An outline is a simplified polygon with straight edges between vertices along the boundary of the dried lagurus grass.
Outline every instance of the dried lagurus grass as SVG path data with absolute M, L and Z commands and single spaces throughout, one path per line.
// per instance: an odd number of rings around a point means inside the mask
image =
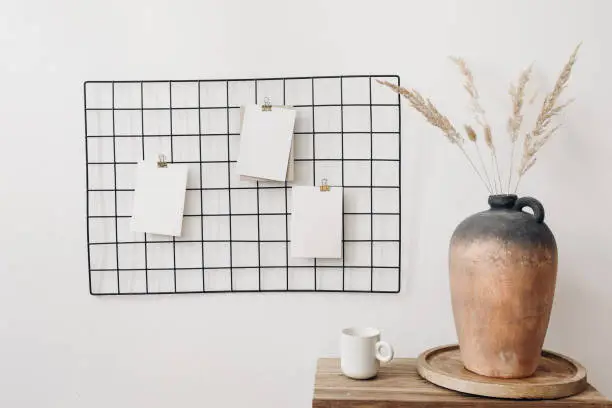
M 482 138 L 478 138 L 478 132 L 469 124 L 464 125 L 465 137 L 459 133 L 448 118 L 440 112 L 432 102 L 414 89 L 407 89 L 386 81 L 377 81 L 409 100 L 410 106 L 422 114 L 429 123 L 441 130 L 448 140 L 459 148 L 490 193 L 510 193 L 514 166 L 514 150 L 522 135 L 521 129 L 524 118 L 523 113 L 526 97 L 526 89 L 531 77 L 532 70 L 531 66 L 521 72 L 516 83 L 511 85 L 509 92 L 512 103 L 512 110 L 506 125 L 512 146 L 507 189 L 502 184 L 492 129 L 487 120 L 485 112 L 480 102 L 480 96 L 475 84 L 474 77 L 465 60 L 457 57 L 450 57 L 463 76 L 463 86 L 470 98 L 470 106 L 476 122 L 482 129 Z M 571 55 L 560 74 L 552 91 L 545 96 L 541 109 L 532 130 L 524 135 L 522 156 L 518 166 L 515 193 L 523 176 L 536 162 L 536 154 L 557 130 L 559 126 L 553 124 L 553 119 L 561 113 L 572 101 L 560 103 L 559 98 L 567 86 L 580 47 L 580 43 Z M 485 142 L 491 156 L 491 178 L 479 149 L 479 142 Z M 475 149 L 481 165 L 479 170 L 464 147 L 466 138 Z M 537 95 L 537 91 L 527 102 L 531 106 Z
M 485 176 L 491 182 L 491 188 L 497 192 L 501 192 L 501 179 L 496 151 L 492 136 L 491 128 L 487 120 L 485 111 L 480 102 L 480 95 L 475 84 L 474 77 L 472 72 L 463 58 L 454 57 L 449 57 L 455 64 L 464 78 L 463 86 L 470 97 L 470 106 L 475 116 L 475 120 L 483 128 L 485 142 L 491 155 L 492 166 L 494 169 L 490 179 L 477 145 L 477 151 Z
M 576 48 L 563 68 L 558 78 L 552 91 L 545 96 L 540 112 L 536 120 L 533 130 L 525 135 L 523 146 L 523 154 L 518 171 L 518 178 L 515 190 L 516 191 L 523 175 L 536 163 L 536 154 L 542 147 L 559 128 L 559 125 L 553 125 L 552 120 L 561 113 L 574 100 L 570 100 L 564 103 L 559 103 L 559 98 L 567 86 L 581 45 L 579 44 Z
M 463 139 L 459 133 L 456 130 L 448 118 L 439 112 L 438 110 L 430 100 L 425 98 L 415 89 L 408 89 L 398 86 L 387 81 L 376 81 L 390 88 L 407 99 L 412 107 L 422 114 L 429 123 L 442 131 L 449 141 L 456 144 L 460 144 L 463 143 Z
M 512 102 L 512 113 L 508 121 L 507 127 L 512 145 L 510 157 L 510 168 L 507 185 L 509 191 L 511 184 L 513 170 L 515 146 L 520 133 L 520 129 L 523 121 L 523 115 L 522 110 L 524 102 L 526 86 L 530 79 L 532 70 L 532 64 L 527 69 L 523 70 L 520 75 L 516 85 L 511 84 L 509 91 Z M 532 104 L 534 98 L 535 100 L 536 92 L 530 101 Z
M 456 129 L 448 118 L 439 111 L 430 99 L 423 97 L 417 90 L 404 88 L 386 81 L 377 80 L 379 83 L 388 87 L 408 100 L 410 106 L 423 115 L 427 122 L 441 130 L 447 139 L 452 143 L 457 145 L 488 190 L 491 191 L 487 183 L 465 150 L 464 145 L 464 138 Z M 472 137 L 468 133 L 468 138 L 475 137 L 475 133 Z

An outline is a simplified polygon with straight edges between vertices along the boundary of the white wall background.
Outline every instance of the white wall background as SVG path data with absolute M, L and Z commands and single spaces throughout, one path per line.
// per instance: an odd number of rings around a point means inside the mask
M 404 108 L 403 292 L 399 295 L 251 294 L 121 298 L 95 298 L 87 292 L 82 81 L 94 79 L 178 79 L 340 74 L 399 73 L 404 84 L 419 87 L 456 120 L 467 116 L 458 76 L 445 57 L 451 54 L 463 55 L 471 63 L 500 141 L 509 105 L 506 86 L 522 67 L 536 60 L 537 84 L 549 89 L 575 43 L 585 41 L 568 94 L 577 99 L 564 117 L 566 126 L 542 152 L 540 160 L 522 186 L 521 193 L 537 196 L 546 205 L 548 223 L 557 236 L 560 253 L 558 288 L 546 347 L 571 355 L 588 366 L 591 383 L 612 396 L 611 364 L 612 256 L 608 212 L 612 204 L 609 162 L 612 146 L 609 94 L 612 89 L 612 28 L 607 24 L 612 5 L 604 1 L 332 1 L 271 1 L 3 0 L 0 4 L 0 397 L 2 407 L 241 407 L 246 406 L 309 407 L 317 357 L 336 355 L 339 328 L 350 325 L 376 325 L 402 356 L 414 356 L 427 347 L 455 341 L 447 284 L 446 253 L 449 236 L 461 218 L 486 207 L 486 193 L 456 150 L 412 112 Z

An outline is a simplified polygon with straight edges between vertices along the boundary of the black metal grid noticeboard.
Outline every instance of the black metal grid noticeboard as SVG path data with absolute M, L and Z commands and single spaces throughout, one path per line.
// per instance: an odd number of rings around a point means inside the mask
M 396 293 L 400 291 L 401 207 L 400 143 L 401 121 L 399 96 L 376 84 L 376 78 L 399 83 L 399 77 L 394 75 L 346 76 L 204 80 L 131 81 L 88 81 L 84 85 L 87 179 L 87 207 L 90 292 L 96 295 L 232 292 L 341 292 Z M 294 141 L 295 177 L 291 183 L 242 181 L 234 172 L 239 144 L 240 106 L 262 102 L 268 97 L 273 105 L 291 105 L 297 110 Z M 132 232 L 129 227 L 136 163 L 144 159 L 157 158 L 159 153 L 165 153 L 170 163 L 186 163 L 189 167 L 183 234 L 179 239 Z M 331 186 L 344 187 L 344 216 L 343 259 L 292 259 L 289 250 L 292 185 L 318 185 L 324 177 Z

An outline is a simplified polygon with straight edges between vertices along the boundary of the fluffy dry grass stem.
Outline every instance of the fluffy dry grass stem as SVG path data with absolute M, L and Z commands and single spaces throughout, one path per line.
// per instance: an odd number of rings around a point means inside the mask
M 381 84 L 388 87 L 408 100 L 410 106 L 422 114 L 427 121 L 441 131 L 449 141 L 458 147 L 490 193 L 503 193 L 502 183 L 492 129 L 487 121 L 485 112 L 480 103 L 480 95 L 475 85 L 473 75 L 464 59 L 452 56 L 451 59 L 459 69 L 463 77 L 463 86 L 470 97 L 470 106 L 476 122 L 482 129 L 483 141 L 488 148 L 491 158 L 491 178 L 480 153 L 478 133 L 471 125 L 464 125 L 466 138 L 459 133 L 448 118 L 439 111 L 430 99 L 424 97 L 414 89 L 407 89 L 386 81 L 376 80 Z M 532 130 L 525 134 L 523 141 L 523 152 L 517 171 L 516 192 L 523 176 L 536 162 L 536 155 L 558 129 L 560 125 L 553 125 L 553 121 L 573 100 L 562 103 L 558 100 L 568 84 L 581 44 L 578 44 L 563 68 L 552 91 L 546 95 Z M 512 112 L 506 124 L 512 146 L 510 157 L 511 161 L 506 193 L 511 192 L 515 145 L 519 143 L 523 121 L 523 109 L 526 98 L 526 89 L 531 77 L 532 65 L 521 72 L 516 83 L 511 85 L 509 92 L 512 102 Z M 465 138 L 474 144 L 482 168 L 479 170 L 465 148 Z M 527 102 L 531 105 L 538 94 L 536 92 Z
M 422 114 L 428 123 L 441 130 L 447 139 L 458 147 L 464 155 L 473 169 L 476 173 L 487 189 L 490 193 L 492 191 L 483 176 L 467 153 L 464 147 L 464 138 L 456 129 L 447 117 L 441 113 L 429 99 L 422 96 L 417 90 L 404 88 L 386 81 L 377 80 L 377 82 L 388 87 L 408 100 L 409 104 L 417 111 Z
M 470 141 L 474 144 L 476 151 L 481 167 L 483 173 L 487 183 L 489 186 L 489 191 L 493 191 L 493 186 L 486 169 L 486 166 L 482 157 L 480 150 L 476 131 L 474 130 L 472 126 L 466 124 L 464 127 L 467 136 Z M 486 132 L 485 135 L 486 138 Z
M 441 130 L 450 142 L 457 144 L 462 144 L 464 141 L 461 135 L 455 128 L 447 117 L 440 113 L 433 103 L 428 99 L 424 97 L 415 89 L 408 89 L 398 86 L 387 81 L 376 81 L 390 88 L 407 99 L 412 107 L 424 116 L 429 123 Z
M 516 192 L 523 176 L 536 162 L 536 154 L 546 143 L 555 132 L 559 129 L 559 125 L 553 126 L 552 122 L 567 106 L 573 102 L 571 99 L 564 103 L 559 103 L 559 98 L 567 86 L 570 78 L 573 67 L 576 61 L 578 52 L 581 46 L 581 43 L 576 47 L 563 68 L 558 78 L 552 91 L 545 96 L 540 112 L 536 120 L 533 130 L 525 135 L 523 146 L 523 153 L 518 170 L 518 179 L 514 191 Z
M 470 97 L 470 106 L 475 116 L 475 120 L 483 129 L 485 142 L 490 151 L 492 162 L 492 187 L 495 192 L 501 192 L 501 177 L 499 173 L 499 167 L 491 130 L 487 120 L 485 111 L 480 103 L 480 95 L 475 84 L 473 73 L 463 58 L 451 56 L 450 59 L 458 68 L 464 79 L 463 86 Z M 482 166 L 488 179 L 489 179 L 485 166 Z
M 520 133 L 520 129 L 523 121 L 523 115 L 522 110 L 525 97 L 525 90 L 531 76 L 533 65 L 530 65 L 527 69 L 523 70 L 520 75 L 517 84 L 511 84 L 509 91 L 512 102 L 512 113 L 508 121 L 507 127 L 511 142 L 510 167 L 507 186 L 507 191 L 510 190 L 513 171 L 515 146 Z M 531 104 L 536 96 L 535 92 L 530 101 Z

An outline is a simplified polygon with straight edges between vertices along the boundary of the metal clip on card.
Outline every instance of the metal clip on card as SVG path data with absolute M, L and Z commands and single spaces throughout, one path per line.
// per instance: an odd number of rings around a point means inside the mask
M 321 180 L 320 190 L 321 192 L 325 192 L 330 191 L 330 187 L 328 184 L 328 180 L 325 178 Z
M 166 161 L 166 156 L 163 154 L 159 154 L 158 157 L 157 167 L 160 168 L 167 168 L 168 164 Z
M 267 112 L 271 111 L 272 109 L 271 101 L 269 97 L 265 97 L 264 100 L 264 102 L 261 108 L 262 111 Z

